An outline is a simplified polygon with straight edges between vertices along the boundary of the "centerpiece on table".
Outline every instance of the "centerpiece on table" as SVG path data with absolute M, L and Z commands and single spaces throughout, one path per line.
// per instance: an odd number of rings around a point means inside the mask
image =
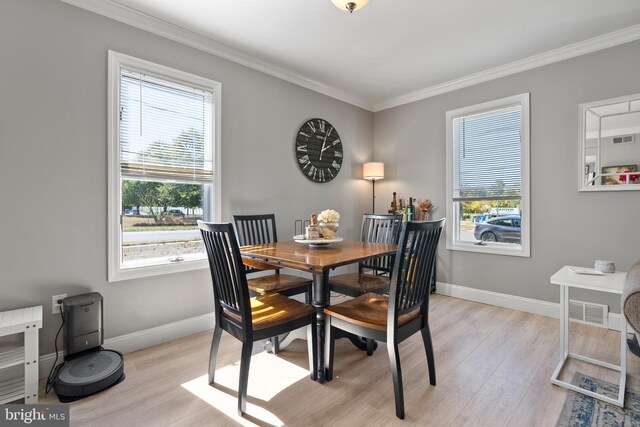
M 321 234 L 323 238 L 328 239 L 334 239 L 339 227 L 340 214 L 334 210 L 328 209 L 321 212 L 317 217 L 318 221 L 318 225 Z

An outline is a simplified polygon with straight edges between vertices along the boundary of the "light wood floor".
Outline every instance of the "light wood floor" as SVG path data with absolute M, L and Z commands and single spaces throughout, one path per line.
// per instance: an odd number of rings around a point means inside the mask
M 240 344 L 224 332 L 218 359 L 215 388 L 205 385 L 211 332 L 202 333 L 125 355 L 126 377 L 124 382 L 95 396 L 71 404 L 71 425 L 76 426 L 215 426 L 242 425 L 411 426 L 554 426 L 568 391 L 550 384 L 549 378 L 559 359 L 559 320 L 438 295 L 431 300 L 430 319 L 436 359 L 437 387 L 429 385 L 424 349 L 418 333 L 400 346 L 405 395 L 406 418 L 402 422 L 395 417 L 393 393 L 388 358 L 384 343 L 370 358 L 343 339 L 336 342 L 334 380 L 322 385 L 308 379 L 306 342 L 298 339 L 276 356 L 262 352 L 254 354 L 250 371 L 248 416 L 240 419 L 236 413 L 236 397 Z M 571 324 L 571 350 L 614 362 L 619 361 L 619 333 L 605 329 Z M 564 377 L 569 378 L 578 371 L 616 383 L 618 376 L 602 368 L 595 369 L 576 363 L 566 367 Z M 628 387 L 640 390 L 640 359 L 628 352 Z M 45 403 L 58 401 L 53 393 L 40 400 Z

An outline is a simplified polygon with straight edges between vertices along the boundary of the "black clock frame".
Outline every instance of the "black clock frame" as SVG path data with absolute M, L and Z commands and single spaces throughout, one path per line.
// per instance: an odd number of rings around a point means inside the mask
M 296 135 L 295 146 L 295 152 L 296 162 L 302 173 L 310 180 L 317 183 L 325 183 L 334 179 L 340 171 L 343 161 L 343 147 L 341 139 L 336 129 L 326 120 L 319 118 L 314 118 L 307 121 L 301 126 Z

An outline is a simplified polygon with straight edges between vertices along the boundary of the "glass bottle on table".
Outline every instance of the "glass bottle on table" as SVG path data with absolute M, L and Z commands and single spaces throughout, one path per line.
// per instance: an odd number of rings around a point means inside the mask
M 414 220 L 414 216 L 415 210 L 413 203 L 413 199 L 411 196 L 409 199 L 409 203 L 407 207 L 407 221 L 412 221 Z

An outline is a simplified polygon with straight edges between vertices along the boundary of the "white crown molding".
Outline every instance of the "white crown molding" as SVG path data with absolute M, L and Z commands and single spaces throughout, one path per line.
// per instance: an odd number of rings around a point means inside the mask
M 640 39 L 640 24 L 559 48 L 510 63 L 419 90 L 402 95 L 374 104 L 373 112 L 376 112 L 424 99 L 507 76 L 536 68 L 597 51 Z
M 371 102 L 300 75 L 282 69 L 255 58 L 249 56 L 229 46 L 202 35 L 114 2 L 110 0 L 59 0 L 63 2 L 118 21 L 180 43 L 228 60 L 294 84 L 370 111 L 374 110 Z
M 350 104 L 374 112 L 380 111 L 493 80 L 575 57 L 640 39 L 640 24 L 589 39 L 473 74 L 405 94 L 377 103 L 367 100 L 297 74 L 279 68 L 245 54 L 229 46 L 176 25 L 151 16 L 109 0 L 60 0 L 60 1 L 101 15 L 214 55 Z

